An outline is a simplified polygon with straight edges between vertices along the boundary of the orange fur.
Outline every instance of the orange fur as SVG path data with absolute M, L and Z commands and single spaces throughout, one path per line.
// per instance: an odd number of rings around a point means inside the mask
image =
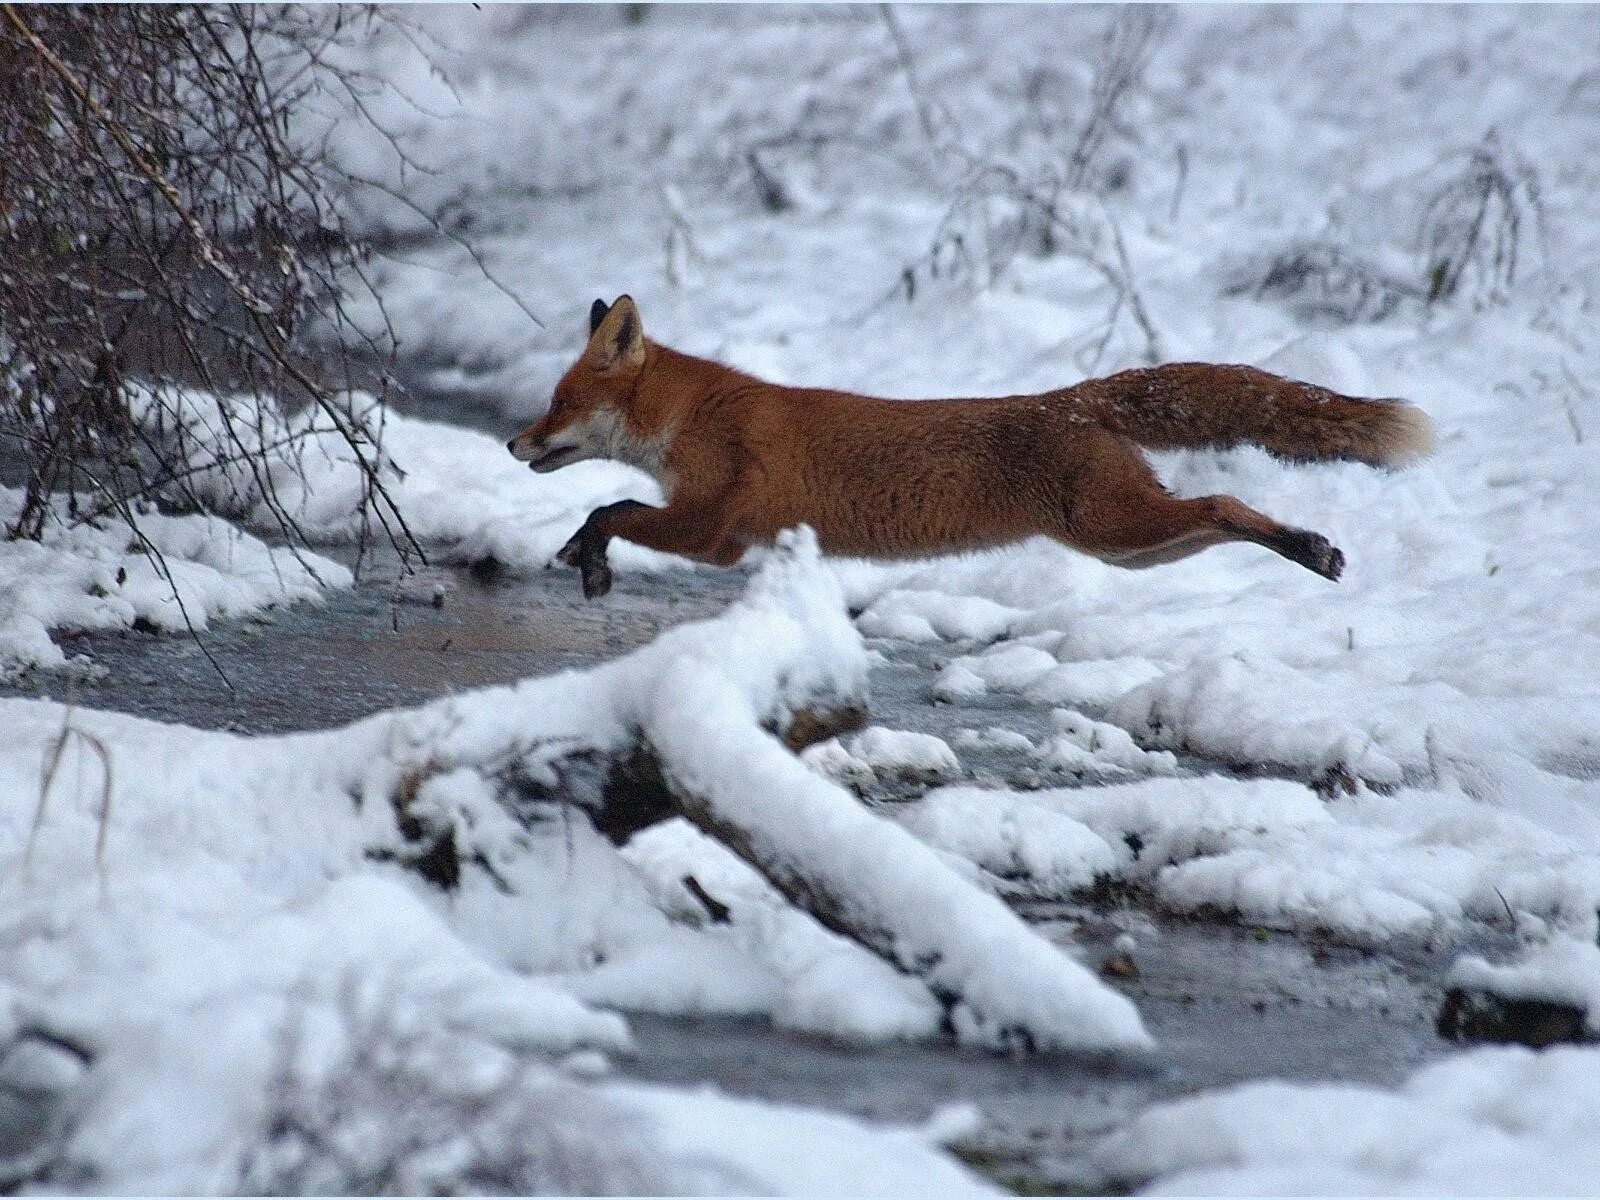
M 840 391 L 782 387 L 648 341 L 635 303 L 623 296 L 610 308 L 596 301 L 587 348 L 558 384 L 548 413 L 509 442 L 512 453 L 541 471 L 593 457 L 621 458 L 656 475 L 668 499 L 662 508 L 627 502 L 596 510 L 560 555 L 583 569 L 586 595 L 609 589 L 604 549 L 612 536 L 725 566 L 799 522 L 811 525 L 828 553 L 879 558 L 912 558 L 996 546 L 1040 533 L 1113 564 L 1140 568 L 1174 560 L 1226 541 L 1254 541 L 1332 580 L 1342 569 L 1344 555 L 1318 534 L 1281 525 L 1228 495 L 1179 500 L 1164 490 L 1140 450 L 1254 444 L 1289 460 L 1349 459 L 1395 466 L 1427 452 L 1429 423 L 1420 411 L 1399 402 L 1352 398 L 1245 366 L 1189 363 L 1135 370 L 1038 395 L 986 399 L 893 401 Z

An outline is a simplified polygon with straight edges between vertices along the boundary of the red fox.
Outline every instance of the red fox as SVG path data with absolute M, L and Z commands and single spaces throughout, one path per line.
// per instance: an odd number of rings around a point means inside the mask
M 1288 461 L 1347 459 L 1384 467 L 1401 466 L 1428 453 L 1432 436 L 1426 414 L 1400 401 L 1352 398 L 1242 365 L 1182 363 L 1132 370 L 1034 396 L 897 402 L 839 391 L 778 386 L 645 339 L 637 305 L 624 295 L 613 304 L 593 303 L 587 347 L 556 386 L 548 413 L 508 442 L 510 453 L 542 473 L 590 458 L 621 459 L 655 476 L 668 500 L 663 508 L 625 500 L 594 510 L 556 558 L 580 569 L 585 598 L 603 596 L 612 586 L 605 553 L 612 537 L 726 567 L 791 525 L 810 524 L 826 553 L 877 558 L 914 558 L 991 547 L 1042 534 L 1108 563 L 1135 569 L 1168 563 L 1225 542 L 1253 541 L 1333 581 L 1343 571 L 1344 554 L 1319 533 L 1282 525 L 1227 494 L 1185 499 L 1167 493 L 1139 448 L 1228 447 L 1249 441 Z

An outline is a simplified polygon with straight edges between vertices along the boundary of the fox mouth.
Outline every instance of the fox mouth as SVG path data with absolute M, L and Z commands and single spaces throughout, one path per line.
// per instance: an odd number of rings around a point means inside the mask
M 579 448 L 571 446 L 560 446 L 548 450 L 527 460 L 531 470 L 542 473 L 554 470 L 575 460 L 579 454 Z

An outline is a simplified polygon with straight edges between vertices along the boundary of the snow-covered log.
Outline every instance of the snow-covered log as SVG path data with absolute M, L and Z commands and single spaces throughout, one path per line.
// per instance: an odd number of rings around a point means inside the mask
M 660 718 L 673 734 L 664 741 L 666 772 L 685 817 L 757 868 L 782 894 L 831 930 L 856 941 L 923 982 L 947 1005 L 950 1026 L 961 1040 L 1001 1049 L 1129 1050 L 1152 1045 L 1132 1004 L 1030 928 L 996 897 L 975 887 L 905 829 L 877 817 L 839 786 L 814 774 L 774 739 L 750 727 L 722 737 L 704 709 L 684 709 Z M 686 676 L 721 704 L 738 705 L 737 693 L 703 668 Z

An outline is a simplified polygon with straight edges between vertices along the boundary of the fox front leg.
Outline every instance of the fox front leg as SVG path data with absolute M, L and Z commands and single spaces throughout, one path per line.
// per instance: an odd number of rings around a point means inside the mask
M 630 509 L 651 507 L 634 500 L 624 500 L 593 510 L 579 529 L 556 554 L 556 560 L 566 565 L 579 567 L 583 592 L 586 601 L 606 595 L 612 589 L 613 575 L 607 560 L 607 548 L 613 535 L 607 527 L 609 517 Z
M 677 498 L 664 508 L 626 499 L 595 510 L 556 557 L 581 569 L 585 598 L 594 599 L 610 590 L 612 575 L 606 561 L 606 548 L 614 536 L 651 549 L 721 565 L 732 565 L 743 553 L 743 545 L 730 535 L 738 506 L 731 490 Z

